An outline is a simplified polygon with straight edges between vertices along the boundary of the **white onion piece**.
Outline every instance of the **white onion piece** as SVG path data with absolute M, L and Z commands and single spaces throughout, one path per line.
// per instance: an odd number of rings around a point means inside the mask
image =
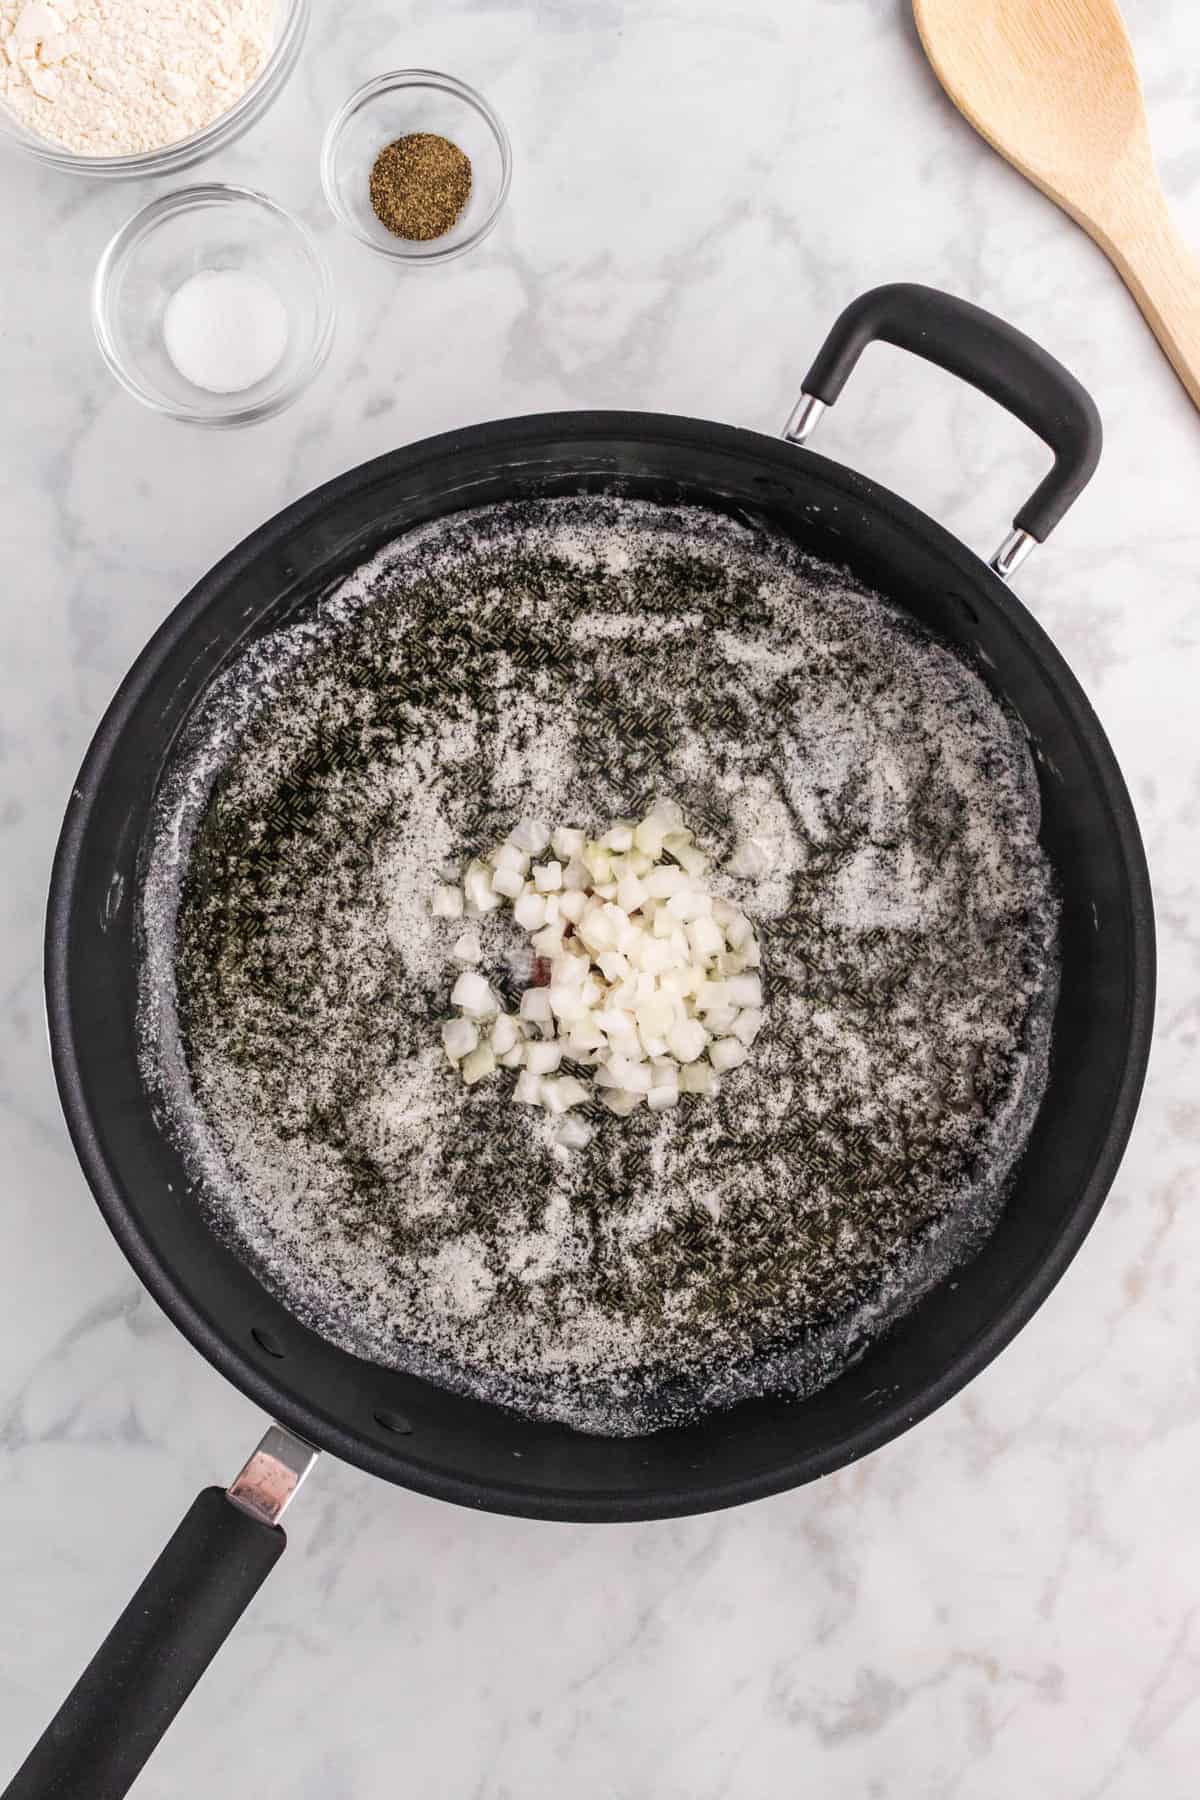
M 502 897 L 494 891 L 491 878 L 491 873 L 485 864 L 476 860 L 469 865 L 464 880 L 467 908 L 477 915 L 497 909 L 502 903 Z
M 556 1019 L 570 1022 L 582 1017 L 588 1009 L 581 997 L 581 987 L 575 984 L 552 983 L 549 992 L 550 1008 Z
M 634 830 L 634 842 L 637 850 L 655 861 L 661 855 L 668 826 L 667 822 L 652 814 L 641 822 Z
M 544 897 L 535 893 L 522 893 L 516 900 L 514 906 L 514 917 L 518 925 L 530 932 L 541 928 L 546 923 L 546 902 Z
M 644 1094 L 619 1089 L 605 1088 L 600 1097 L 605 1106 L 611 1111 L 621 1117 L 627 1116 L 635 1110 L 645 1098 Z
M 673 851 L 682 868 L 693 878 L 700 878 L 707 869 L 709 860 L 705 854 L 692 844 Z
M 736 1038 L 726 1037 L 719 1039 L 710 1046 L 708 1054 L 711 1065 L 719 1074 L 741 1064 L 746 1060 L 748 1053 L 746 1045 Z
M 539 821 L 526 819 L 521 821 L 510 835 L 509 842 L 531 855 L 539 855 L 549 845 L 550 835 L 544 824 Z
M 548 1111 L 557 1114 L 565 1113 L 571 1107 L 585 1103 L 589 1097 L 588 1089 L 575 1077 L 565 1076 L 553 1081 L 547 1080 L 543 1082 L 543 1101 Z
M 468 964 L 478 964 L 482 956 L 482 952 L 478 935 L 475 931 L 465 931 L 456 941 L 452 950 L 454 960 Z
M 746 1009 L 740 1013 L 733 1027 L 733 1034 L 748 1048 L 752 1046 L 762 1027 L 764 1020 L 764 1015 L 761 1009 Z
M 562 865 L 557 861 L 551 861 L 543 864 L 535 865 L 533 869 L 533 877 L 537 890 L 546 894 L 562 889 Z
M 490 1036 L 493 1048 L 498 1057 L 512 1050 L 522 1040 L 522 1034 L 516 1018 L 508 1014 L 500 1013 L 493 1023 Z
M 609 852 L 599 843 L 588 841 L 581 854 L 581 860 L 594 883 L 608 882 L 611 875 L 611 860 Z
M 519 869 L 505 866 L 495 869 L 491 878 L 493 890 L 507 898 L 514 898 L 522 893 L 525 883 L 524 873 Z
M 721 953 L 724 942 L 724 936 L 717 922 L 710 916 L 698 916 L 689 922 L 687 928 L 687 938 L 693 955 L 698 961 L 703 962 Z
M 699 1021 L 692 1019 L 684 1019 L 672 1027 L 667 1033 L 667 1046 L 672 1056 L 682 1065 L 692 1064 L 702 1055 L 708 1041 L 708 1033 Z
M 669 897 L 667 904 L 667 912 L 673 919 L 682 922 L 696 919 L 711 913 L 711 897 L 705 892 L 692 888 L 678 890 Z
M 597 959 L 598 964 L 606 980 L 612 985 L 624 980 L 630 970 L 627 957 L 618 950 L 607 950 L 600 953 Z
M 521 997 L 520 1014 L 522 1018 L 539 1023 L 548 1023 L 552 1017 L 548 988 L 528 988 Z
M 519 1074 L 513 1093 L 513 1102 L 529 1105 L 542 1106 L 542 1078 L 527 1067 Z
M 689 878 L 682 869 L 670 867 L 656 867 L 645 877 L 645 886 L 650 897 L 657 899 L 668 899 L 675 893 L 682 890 L 688 883 Z
M 540 1076 L 553 1073 L 559 1068 L 562 1059 L 563 1047 L 559 1042 L 552 1040 L 536 1043 L 529 1043 L 525 1053 L 525 1067 L 533 1073 Z
M 736 975 L 725 984 L 729 1003 L 742 1008 L 761 1008 L 763 997 L 761 979 L 755 975 Z
M 498 1004 L 487 981 L 475 971 L 465 971 L 458 977 L 451 994 L 451 1002 L 470 1018 L 481 1018 L 495 1013 L 498 1009 Z
M 679 1083 L 681 1092 L 693 1094 L 713 1094 L 719 1085 L 713 1067 L 706 1061 L 697 1061 L 680 1069 Z
M 441 1028 L 442 1042 L 447 1055 L 453 1061 L 458 1062 L 477 1047 L 479 1040 L 479 1032 L 475 1023 L 468 1018 L 460 1016 L 446 1021 Z
M 456 886 L 440 885 L 434 888 L 431 903 L 431 910 L 434 917 L 453 919 L 461 918 L 463 912 L 463 892 Z
M 742 915 L 731 909 L 731 916 L 720 920 L 727 941 L 733 949 L 740 950 L 753 939 L 753 931 L 748 920 Z
M 618 881 L 617 892 L 617 904 L 627 916 L 636 911 L 645 899 L 649 897 L 645 885 L 636 874 L 627 873 Z
M 722 1035 L 732 1031 L 738 1015 L 738 1009 L 730 1004 L 704 1012 L 703 1018 L 706 1029 L 715 1035 Z
M 566 863 L 581 853 L 587 840 L 586 832 L 581 829 L 566 827 L 559 827 L 552 833 L 551 846 L 556 856 Z
M 668 1032 L 675 1022 L 675 1009 L 670 999 L 664 996 L 657 996 L 641 1002 L 636 1010 L 635 1016 L 639 1032 L 643 1035 L 661 1036 Z
M 490 1044 L 482 1043 L 465 1057 L 461 1065 L 462 1077 L 466 1085 L 471 1085 L 493 1073 L 496 1067 L 496 1057 Z

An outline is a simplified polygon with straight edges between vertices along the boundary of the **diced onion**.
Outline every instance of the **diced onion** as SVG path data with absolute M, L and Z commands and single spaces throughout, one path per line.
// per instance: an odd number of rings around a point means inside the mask
M 707 1061 L 698 1061 L 681 1068 L 679 1080 L 681 1092 L 695 1094 L 709 1094 L 714 1092 L 718 1084 L 715 1071 Z
M 533 1073 L 540 1076 L 555 1072 L 561 1063 L 563 1051 L 562 1045 L 558 1042 L 551 1040 L 538 1043 L 529 1044 L 525 1053 L 525 1067 Z
M 527 819 L 521 821 L 511 834 L 509 842 L 531 855 L 540 855 L 550 842 L 550 833 L 542 822 Z
M 720 1074 L 743 1064 L 764 1023 L 760 944 L 743 910 L 704 885 L 709 862 L 673 801 L 659 799 L 644 819 L 618 820 L 593 839 L 582 828 L 522 820 L 505 841 L 467 866 L 461 889 L 447 882 L 435 888 L 430 907 L 437 918 L 481 917 L 508 902 L 537 962 L 516 1016 L 502 1011 L 495 991 L 476 966 L 484 954 L 477 931 L 463 931 L 452 952 L 463 968 L 450 994 L 459 1016 L 442 1025 L 443 1048 L 470 1085 L 501 1067 L 516 1071 L 512 1099 L 557 1115 L 556 1141 L 568 1149 L 584 1148 L 594 1133 L 591 1123 L 565 1115 L 594 1097 L 620 1118 L 644 1103 L 656 1114 L 675 1107 L 681 1096 L 714 1095 Z M 771 859 L 766 839 L 743 838 L 726 865 L 736 875 L 762 873 Z M 588 1077 L 559 1072 L 564 1059 Z
M 730 1003 L 743 1008 L 759 1008 L 762 1004 L 762 983 L 758 976 L 751 974 L 736 975 L 726 983 L 727 998 Z
M 748 1047 L 752 1046 L 764 1022 L 764 1013 L 759 1009 L 746 1009 L 740 1013 L 733 1027 L 733 1034 Z
M 493 891 L 509 898 L 514 898 L 522 893 L 525 883 L 525 875 L 519 868 L 505 866 L 495 869 L 491 879 Z
M 495 1055 L 490 1044 L 482 1043 L 465 1057 L 461 1065 L 463 1081 L 470 1086 L 494 1072 L 496 1065 Z
M 546 902 L 544 897 L 539 894 L 526 892 L 521 894 L 514 903 L 514 916 L 517 923 L 524 929 L 531 932 L 544 926 L 546 919 Z
M 588 1091 L 582 1082 L 573 1077 L 567 1076 L 552 1081 L 548 1079 L 542 1083 L 543 1102 L 548 1111 L 557 1114 L 565 1113 L 572 1106 L 583 1104 L 588 1098 Z
M 471 969 L 463 972 L 458 978 L 451 993 L 451 1002 L 470 1018 L 480 1018 L 494 1014 L 498 1009 L 496 1000 L 488 983 L 481 975 Z
M 580 854 L 587 840 L 586 833 L 581 829 L 559 827 L 552 833 L 551 844 L 556 856 L 566 862 Z
M 479 1033 L 477 1025 L 469 1018 L 461 1016 L 446 1021 L 441 1028 L 442 1043 L 450 1060 L 457 1062 L 474 1050 L 479 1043 Z

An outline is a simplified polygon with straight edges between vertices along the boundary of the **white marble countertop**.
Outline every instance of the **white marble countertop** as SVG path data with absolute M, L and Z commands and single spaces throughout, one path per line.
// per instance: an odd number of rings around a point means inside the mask
M 1004 314 L 1062 356 L 1097 396 L 1108 435 L 1098 478 L 1015 585 L 1074 665 L 1110 733 L 1139 810 L 1155 882 L 1161 940 L 1161 1006 L 1147 1095 L 1113 1198 L 1060 1288 L 1001 1360 L 930 1421 L 844 1476 L 731 1514 L 628 1528 L 537 1526 L 433 1504 L 325 1460 L 289 1523 L 291 1549 L 139 1784 L 145 1796 L 385 1800 L 398 1793 L 462 1800 L 708 1800 L 818 1793 L 825 1800 L 1193 1799 L 1200 1765 L 1200 1357 L 1200 933 L 1191 911 L 1200 901 L 1200 423 L 1111 270 L 1087 239 L 972 136 L 941 96 L 920 56 L 905 0 L 539 0 L 451 0 L 401 7 L 320 0 L 304 62 L 272 114 L 203 173 L 258 184 L 304 214 L 335 254 L 341 321 L 331 364 L 296 408 L 256 431 L 212 436 L 151 417 L 111 383 L 90 341 L 87 284 L 106 236 L 151 190 L 74 182 L 7 155 L 0 164 L 0 867 L 0 1160 L 0 1778 L 22 1757 L 199 1486 L 232 1476 L 261 1418 L 188 1348 L 142 1293 L 93 1209 L 58 1115 L 41 1020 L 40 937 L 49 859 L 73 772 L 112 689 L 149 633 L 213 560 L 275 509 L 336 472 L 405 441 L 477 419 L 562 407 L 646 406 L 777 431 L 811 353 L 838 308 L 858 290 L 892 278 L 940 283 Z M 408 278 L 336 233 L 318 191 L 318 134 L 338 101 L 363 77 L 404 63 L 446 68 L 482 87 L 510 124 L 517 163 L 508 215 L 481 252 L 439 273 Z M 873 350 L 819 438 L 989 552 L 1044 464 L 1039 447 L 989 403 L 892 351 Z M 1200 14 L 1190 0 L 1127 0 L 1165 180 L 1185 228 L 1200 240 Z

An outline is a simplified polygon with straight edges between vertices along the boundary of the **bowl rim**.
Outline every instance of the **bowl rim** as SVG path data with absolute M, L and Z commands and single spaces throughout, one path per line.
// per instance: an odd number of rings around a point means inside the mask
M 354 90 L 331 118 L 322 139 L 320 162 L 321 183 L 327 204 L 339 223 L 359 242 L 378 254 L 414 268 L 441 266 L 475 248 L 492 232 L 506 203 L 511 185 L 512 161 L 511 140 L 501 118 L 484 95 L 463 80 L 445 72 L 423 68 L 408 68 L 389 71 L 370 79 Z M 433 87 L 454 96 L 478 112 L 491 130 L 501 156 L 501 177 L 495 200 L 481 224 L 463 238 L 440 249 L 413 249 L 409 240 L 398 238 L 386 244 L 362 229 L 341 203 L 333 171 L 336 153 L 346 127 L 353 115 L 381 94 L 398 88 Z
M 146 176 L 179 171 L 228 141 L 243 124 L 248 124 L 292 71 L 303 42 L 311 11 L 311 0 L 281 0 L 282 20 L 278 35 L 258 75 L 229 109 L 189 136 L 147 151 L 95 156 L 71 150 L 29 128 L 0 98 L 0 135 L 43 164 L 65 171 L 108 177 Z
M 336 315 L 333 280 L 326 260 L 310 229 L 283 205 L 259 190 L 236 184 L 212 182 L 174 189 L 155 197 L 129 216 L 109 239 L 100 256 L 91 282 L 90 311 L 94 338 L 105 365 L 122 388 L 149 409 L 161 415 L 206 428 L 225 428 L 257 422 L 278 414 L 299 397 L 324 365 L 332 345 Z M 219 206 L 231 203 L 248 204 L 269 213 L 298 239 L 314 276 L 321 320 L 311 353 L 295 376 L 275 392 L 255 402 L 207 416 L 162 399 L 139 381 L 118 351 L 108 322 L 108 304 L 115 263 L 136 241 L 152 232 L 163 219 L 198 207 Z

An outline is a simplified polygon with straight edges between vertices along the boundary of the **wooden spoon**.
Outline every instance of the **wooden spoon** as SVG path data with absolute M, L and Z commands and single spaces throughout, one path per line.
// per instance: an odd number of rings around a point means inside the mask
M 983 137 L 1087 231 L 1117 268 L 1194 402 L 1200 407 L 1200 265 L 1174 226 L 1154 167 L 1140 82 L 1131 45 L 1115 0 L 913 0 L 916 25 L 931 65 L 953 103 Z

